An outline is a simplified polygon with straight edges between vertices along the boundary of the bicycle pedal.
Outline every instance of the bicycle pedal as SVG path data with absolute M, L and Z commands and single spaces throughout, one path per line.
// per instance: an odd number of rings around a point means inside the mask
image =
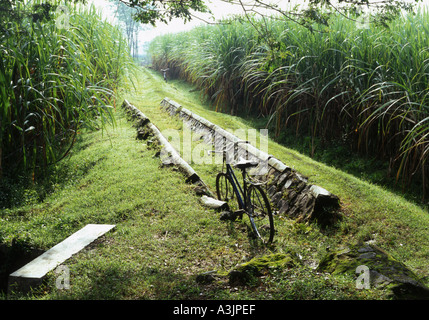
M 235 211 L 233 212 L 229 211 L 225 211 L 221 213 L 220 218 L 220 220 L 225 221 L 227 220 L 234 221 L 238 218 L 241 219 L 242 217 L 242 213 L 240 209 L 239 211 Z
M 223 221 L 231 219 L 230 218 L 231 212 L 227 211 L 223 211 L 225 212 L 221 212 L 220 217 L 219 219 Z
M 245 212 L 245 210 L 241 209 L 234 211 L 234 215 L 236 216 L 237 219 L 237 217 L 241 220 L 243 216 L 243 215 Z

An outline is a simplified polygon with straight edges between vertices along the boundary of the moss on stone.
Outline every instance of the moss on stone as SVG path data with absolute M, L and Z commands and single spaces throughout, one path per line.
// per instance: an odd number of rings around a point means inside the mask
M 294 262 L 290 254 L 278 253 L 273 253 L 275 254 L 266 255 L 259 257 L 254 258 L 247 262 L 240 265 L 235 269 L 239 271 L 250 270 L 254 270 L 260 273 L 264 273 L 264 270 L 275 269 L 280 269 L 288 267 L 293 266 Z
M 247 262 L 239 265 L 229 272 L 229 280 L 231 284 L 238 285 L 248 285 L 254 283 L 258 277 L 269 273 L 273 270 L 279 270 L 287 268 L 294 266 L 296 262 L 292 254 L 276 253 L 273 254 L 265 255 L 261 257 L 256 257 Z
M 364 265 L 370 270 L 370 281 L 372 286 L 385 289 L 390 290 L 395 298 L 409 298 L 409 297 L 429 299 L 429 289 L 419 282 L 418 277 L 402 263 L 380 248 L 375 246 L 363 245 L 357 245 L 327 253 L 325 257 L 320 262 L 317 271 L 322 272 L 327 272 L 333 274 L 342 274 L 347 273 L 356 275 L 356 270 L 358 266 Z

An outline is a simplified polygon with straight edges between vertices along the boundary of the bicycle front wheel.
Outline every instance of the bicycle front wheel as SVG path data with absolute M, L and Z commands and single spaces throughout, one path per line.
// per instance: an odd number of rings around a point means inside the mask
M 248 188 L 247 197 L 247 212 L 254 235 L 259 238 L 265 243 L 271 243 L 273 240 L 275 231 L 273 217 L 270 203 L 265 193 L 262 188 L 258 185 L 252 185 Z
M 233 211 L 239 208 L 237 196 L 235 193 L 232 181 L 230 177 L 230 176 L 223 172 L 222 172 L 217 175 L 216 180 L 216 190 L 218 199 L 222 201 L 228 202 L 229 207 Z

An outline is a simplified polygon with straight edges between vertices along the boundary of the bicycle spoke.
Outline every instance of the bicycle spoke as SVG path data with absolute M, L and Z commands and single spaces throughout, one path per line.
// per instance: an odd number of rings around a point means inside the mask
M 265 194 L 262 189 L 258 186 L 251 185 L 248 191 L 248 210 L 247 210 L 249 217 L 250 223 L 252 227 L 254 234 L 258 237 L 265 243 L 272 242 L 274 234 L 274 230 L 273 219 L 270 205 L 268 200 Z
M 232 211 L 238 209 L 237 200 L 238 202 L 237 197 L 233 188 L 233 186 L 230 178 L 227 174 L 223 173 L 219 173 L 216 179 L 216 188 L 218 199 L 227 202 L 229 206 Z
M 219 201 L 220 200 L 228 202 L 231 212 L 237 213 L 241 210 L 241 214 L 245 212 L 249 218 L 249 222 L 245 222 L 252 231 L 253 235 L 258 238 L 264 243 L 270 243 L 273 241 L 274 233 L 274 226 L 271 208 L 269 201 L 265 193 L 259 185 L 250 183 L 246 183 L 245 176 L 245 171 L 246 167 L 241 163 L 241 168 L 243 177 L 244 185 L 241 186 L 228 165 L 227 168 L 227 172 L 220 172 L 216 178 L 216 190 Z M 247 166 L 247 162 L 243 164 Z M 230 201 L 235 199 L 235 201 Z
M 266 209 L 263 204 L 260 194 L 256 192 L 253 192 L 251 197 L 252 213 L 253 218 L 256 219 L 261 220 L 265 218 L 267 214 Z

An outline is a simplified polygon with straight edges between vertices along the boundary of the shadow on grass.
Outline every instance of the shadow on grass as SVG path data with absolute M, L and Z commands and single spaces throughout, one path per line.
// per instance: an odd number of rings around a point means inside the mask
M 10 209 L 27 205 L 33 205 L 43 201 L 46 197 L 57 189 L 62 187 L 71 180 L 75 180 L 85 176 L 95 166 L 107 157 L 100 157 L 92 161 L 80 161 L 78 168 L 74 162 L 74 166 L 68 162 L 68 156 L 59 163 L 48 167 L 43 173 L 38 176 L 34 177 L 31 172 L 22 172 L 18 175 L 14 173 L 5 173 L 0 180 L 0 209 Z M 95 142 L 87 141 L 77 140 L 75 147 L 74 152 L 79 152 L 91 146 Z
M 119 263 L 109 264 L 109 265 L 94 267 L 85 275 L 77 277 L 85 279 L 76 280 L 81 283 L 74 284 L 73 274 L 70 280 L 71 291 L 66 289 L 58 290 L 52 284 L 55 284 L 55 274 L 45 282 L 51 285 L 51 291 L 57 290 L 57 292 L 51 292 L 52 298 L 57 299 L 100 300 L 123 300 L 121 299 L 155 300 L 195 299 L 199 298 L 200 289 L 192 276 L 183 274 L 178 271 L 171 268 L 164 268 L 160 269 L 152 267 L 144 267 L 138 270 L 132 270 L 128 269 Z M 45 289 L 38 290 L 42 296 Z

